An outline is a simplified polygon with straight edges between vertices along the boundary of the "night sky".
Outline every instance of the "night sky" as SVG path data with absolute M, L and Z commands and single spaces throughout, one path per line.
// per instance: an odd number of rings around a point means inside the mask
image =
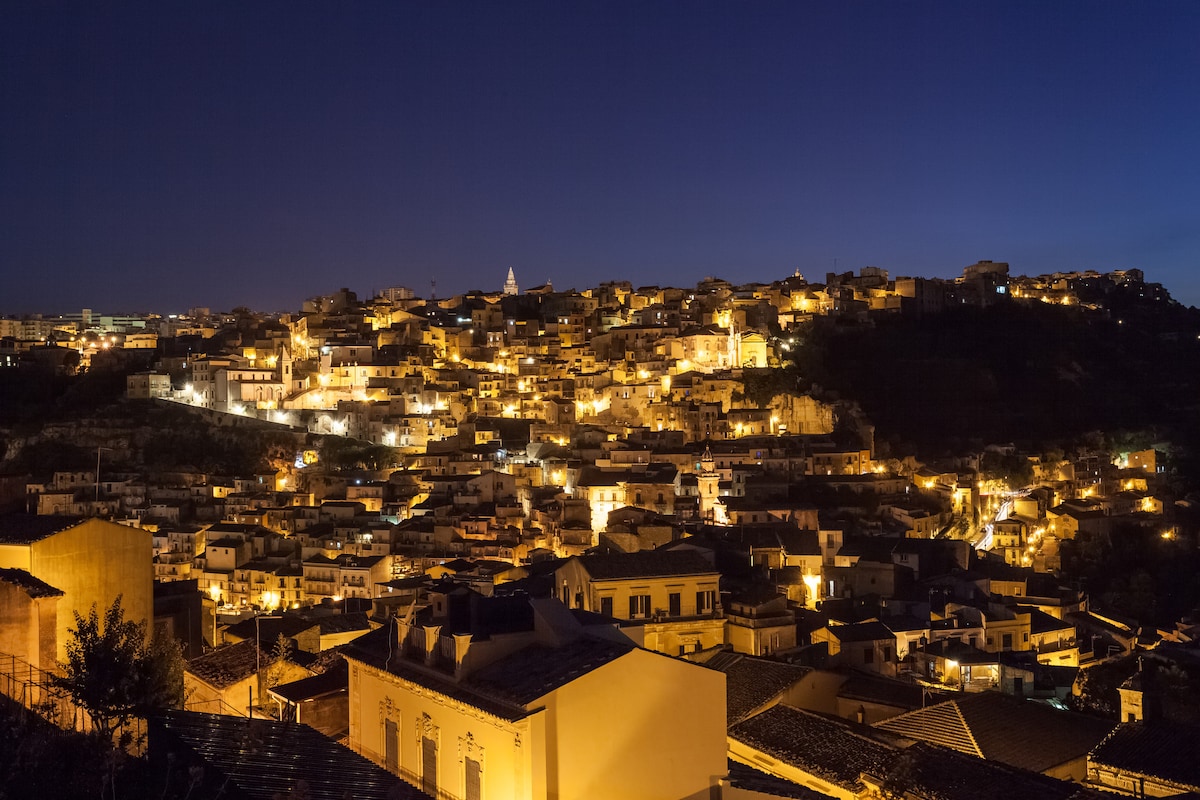
M 304 298 L 347 286 L 361 294 L 400 284 L 426 296 L 436 275 L 438 295 L 499 288 L 510 265 L 524 289 L 551 280 L 557 289 L 586 288 L 607 279 L 690 286 L 705 275 L 770 282 L 799 270 L 811 280 L 872 264 L 898 275 L 953 276 L 978 259 L 1009 261 L 1014 274 L 1137 267 L 1187 304 L 1200 304 L 1200 2 L 987 2 L 757 2 L 445 2 L 55 2 L 6 0 L 0 12 L 0 314 L 78 310 L 179 312 L 193 306 L 295 311 Z

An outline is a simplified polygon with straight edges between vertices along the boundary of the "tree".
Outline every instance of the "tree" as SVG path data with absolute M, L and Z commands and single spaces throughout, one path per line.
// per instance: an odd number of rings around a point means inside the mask
M 67 660 L 61 664 L 63 675 L 55 683 L 67 692 L 77 704 L 87 711 L 93 723 L 95 733 L 101 741 L 110 742 L 115 731 L 122 729 L 131 718 L 183 704 L 183 662 L 179 644 L 167 637 L 147 642 L 146 623 L 126 620 L 121 605 L 122 597 L 118 596 L 104 614 L 102 622 L 95 603 L 86 618 L 74 611 L 76 625 L 67 644 Z
M 287 662 L 293 652 L 293 641 L 280 633 L 277 637 L 272 649 L 270 665 L 268 669 L 267 680 L 268 687 L 274 687 L 280 683 L 287 667 Z

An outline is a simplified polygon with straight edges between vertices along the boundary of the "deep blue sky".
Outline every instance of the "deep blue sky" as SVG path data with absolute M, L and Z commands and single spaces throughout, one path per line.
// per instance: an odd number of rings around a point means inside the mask
M 434 275 L 439 296 L 471 288 L 496 289 L 511 265 L 521 284 L 585 288 L 607 279 L 689 286 L 705 275 L 768 282 L 798 269 L 810 279 L 871 264 L 897 275 L 951 276 L 980 258 L 1011 262 L 1013 273 L 1139 267 L 1187 304 L 1200 304 L 1200 1 L 755 2 L 446 2 L 56 2 L 7 0 L 0 11 L 0 313 L 80 309 L 175 312 L 193 306 L 296 309 L 303 298 L 347 286 L 359 292 L 400 284 L 427 295 Z

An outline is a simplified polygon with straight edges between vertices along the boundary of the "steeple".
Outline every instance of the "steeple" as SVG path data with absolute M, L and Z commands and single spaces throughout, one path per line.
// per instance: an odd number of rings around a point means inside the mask
M 696 473 L 697 485 L 699 496 L 699 508 L 701 519 L 711 524 L 714 520 L 715 514 L 715 505 L 719 495 L 720 473 L 716 471 L 715 459 L 707 442 L 700 463 L 701 470 Z
M 1161 698 L 1153 664 L 1147 666 L 1142 657 L 1138 657 L 1138 670 L 1117 689 L 1121 699 L 1121 721 L 1127 722 L 1155 720 L 1161 717 Z
M 507 295 L 517 295 L 519 291 L 513 268 L 510 267 L 503 289 L 503 293 Z

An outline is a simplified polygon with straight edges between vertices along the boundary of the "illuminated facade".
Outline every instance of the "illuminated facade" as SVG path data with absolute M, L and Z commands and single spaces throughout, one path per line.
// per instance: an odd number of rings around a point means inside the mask
M 431 795 L 458 800 L 590 797 L 708 800 L 726 771 L 724 674 L 638 648 L 607 625 L 591 635 L 555 600 L 527 602 L 524 616 L 511 608 L 504 625 L 482 608 L 492 601 L 476 597 L 472 623 L 455 622 L 454 600 L 439 599 L 427 615 L 384 628 L 353 643 L 347 652 L 350 663 L 350 747 Z

